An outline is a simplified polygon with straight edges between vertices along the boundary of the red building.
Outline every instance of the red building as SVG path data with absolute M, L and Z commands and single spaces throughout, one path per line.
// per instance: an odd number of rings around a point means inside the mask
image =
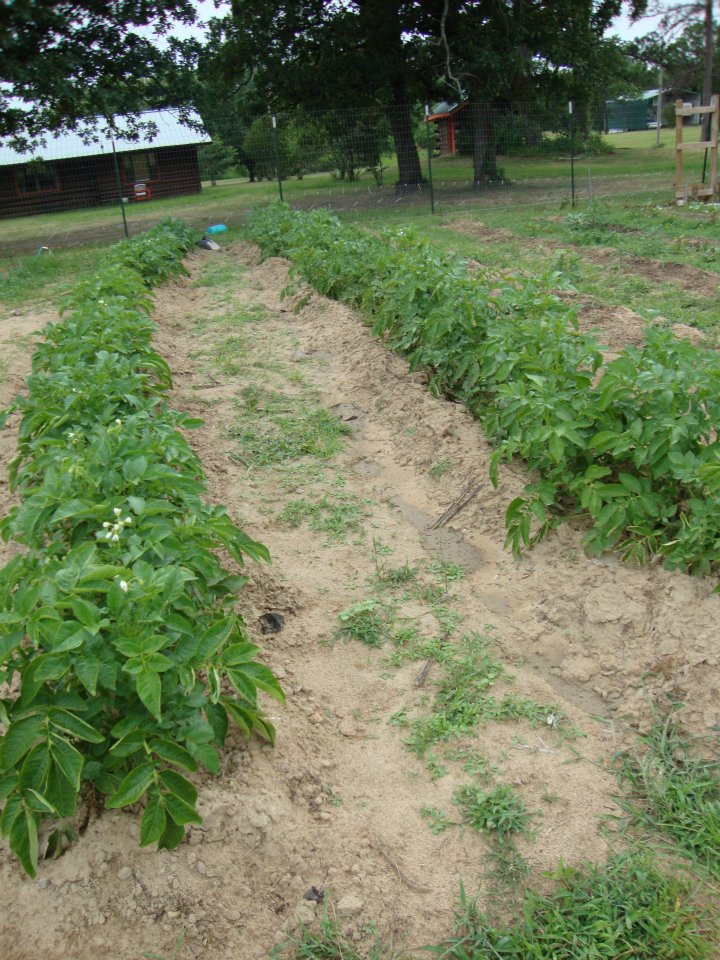
M 20 152 L 0 143 L 0 219 L 84 208 L 119 202 L 121 192 L 128 202 L 146 202 L 153 199 L 200 193 L 201 184 L 197 153 L 198 146 L 211 140 L 199 126 L 199 117 L 191 118 L 196 127 L 184 125 L 174 111 L 147 111 L 140 115 L 139 135 L 133 139 L 127 130 L 123 116 L 115 118 L 115 136 L 99 128 L 92 143 L 85 143 L 75 132 L 47 137 L 45 143 L 32 151 Z
M 435 112 L 426 116 L 426 122 L 435 123 L 437 127 L 439 151 L 441 155 L 456 155 L 458 148 L 458 133 L 465 120 L 463 113 L 467 105 L 467 101 L 454 105 L 443 103 L 439 104 Z

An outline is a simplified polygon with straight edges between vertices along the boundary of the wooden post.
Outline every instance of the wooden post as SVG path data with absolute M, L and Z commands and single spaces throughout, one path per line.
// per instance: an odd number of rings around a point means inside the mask
M 711 117 L 711 126 L 710 139 L 711 143 L 710 152 L 710 187 L 712 192 L 711 197 L 713 201 L 717 200 L 718 194 L 718 138 L 720 130 L 720 95 L 716 94 L 711 97 L 711 105 L 713 109 Z
M 675 131 L 676 147 L 676 165 L 675 188 L 675 197 L 676 201 L 684 199 L 682 178 L 683 176 L 683 157 L 682 153 L 683 131 L 683 100 L 677 99 L 675 103 L 675 117 L 676 127 Z
M 718 140 L 720 132 L 720 95 L 713 95 L 709 106 L 684 107 L 681 100 L 676 100 L 676 157 L 675 200 L 686 202 L 688 194 L 687 186 L 683 184 L 683 154 L 685 150 L 704 150 L 710 154 L 710 185 L 701 184 L 691 187 L 689 193 L 692 198 L 707 200 L 716 200 L 718 196 Z M 683 142 L 683 117 L 695 114 L 711 115 L 710 139 L 697 142 Z

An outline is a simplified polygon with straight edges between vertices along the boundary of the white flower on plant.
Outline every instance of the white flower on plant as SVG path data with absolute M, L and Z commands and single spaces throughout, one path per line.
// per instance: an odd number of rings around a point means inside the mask
M 557 726 L 558 721 L 556 715 L 550 713 L 546 719 L 547 725 L 553 728 Z
M 115 421 L 114 420 L 116 426 L 122 426 L 122 420 L 118 418 L 116 418 Z
M 119 588 L 124 592 L 127 592 L 129 588 L 127 581 L 120 579 L 118 583 Z
M 115 517 L 115 522 L 105 521 L 102 524 L 103 530 L 99 532 L 102 538 L 113 543 L 119 542 L 121 534 L 123 533 L 124 527 L 132 524 L 132 517 L 128 516 L 121 520 L 123 510 L 117 507 L 112 509 Z

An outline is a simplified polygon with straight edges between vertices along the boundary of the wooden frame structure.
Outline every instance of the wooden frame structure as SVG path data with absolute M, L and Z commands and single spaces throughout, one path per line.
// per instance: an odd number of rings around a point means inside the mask
M 676 126 L 676 159 L 675 200 L 685 202 L 689 199 L 717 200 L 718 196 L 718 137 L 720 130 L 720 95 L 714 94 L 710 106 L 684 106 L 682 100 L 676 100 L 675 108 Z M 690 186 L 683 182 L 683 156 L 685 150 L 704 150 L 709 150 L 710 159 L 709 172 L 709 182 Z M 696 114 L 711 114 L 710 139 L 697 142 L 683 142 L 683 118 Z

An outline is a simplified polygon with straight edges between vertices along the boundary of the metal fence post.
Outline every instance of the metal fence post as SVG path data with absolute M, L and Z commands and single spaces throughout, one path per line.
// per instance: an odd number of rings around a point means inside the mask
M 575 181 L 574 158 L 574 134 L 573 111 L 573 101 L 568 101 L 569 121 L 570 155 L 571 189 L 571 206 L 575 207 Z
M 114 137 L 111 137 L 115 176 L 121 207 L 125 238 L 129 237 L 127 221 L 125 211 L 125 200 L 123 193 L 119 167 Z
M 282 180 L 280 164 L 280 160 L 279 141 L 277 129 L 277 122 L 276 115 L 272 113 L 271 117 L 273 142 L 274 148 L 276 169 L 279 193 L 279 198 L 282 203 L 284 199 L 283 194 Z
M 431 213 L 435 214 L 435 206 L 434 189 L 432 167 L 432 146 L 429 119 L 429 105 L 425 104 L 425 115 L 427 142 L 427 150 L 428 172 Z

